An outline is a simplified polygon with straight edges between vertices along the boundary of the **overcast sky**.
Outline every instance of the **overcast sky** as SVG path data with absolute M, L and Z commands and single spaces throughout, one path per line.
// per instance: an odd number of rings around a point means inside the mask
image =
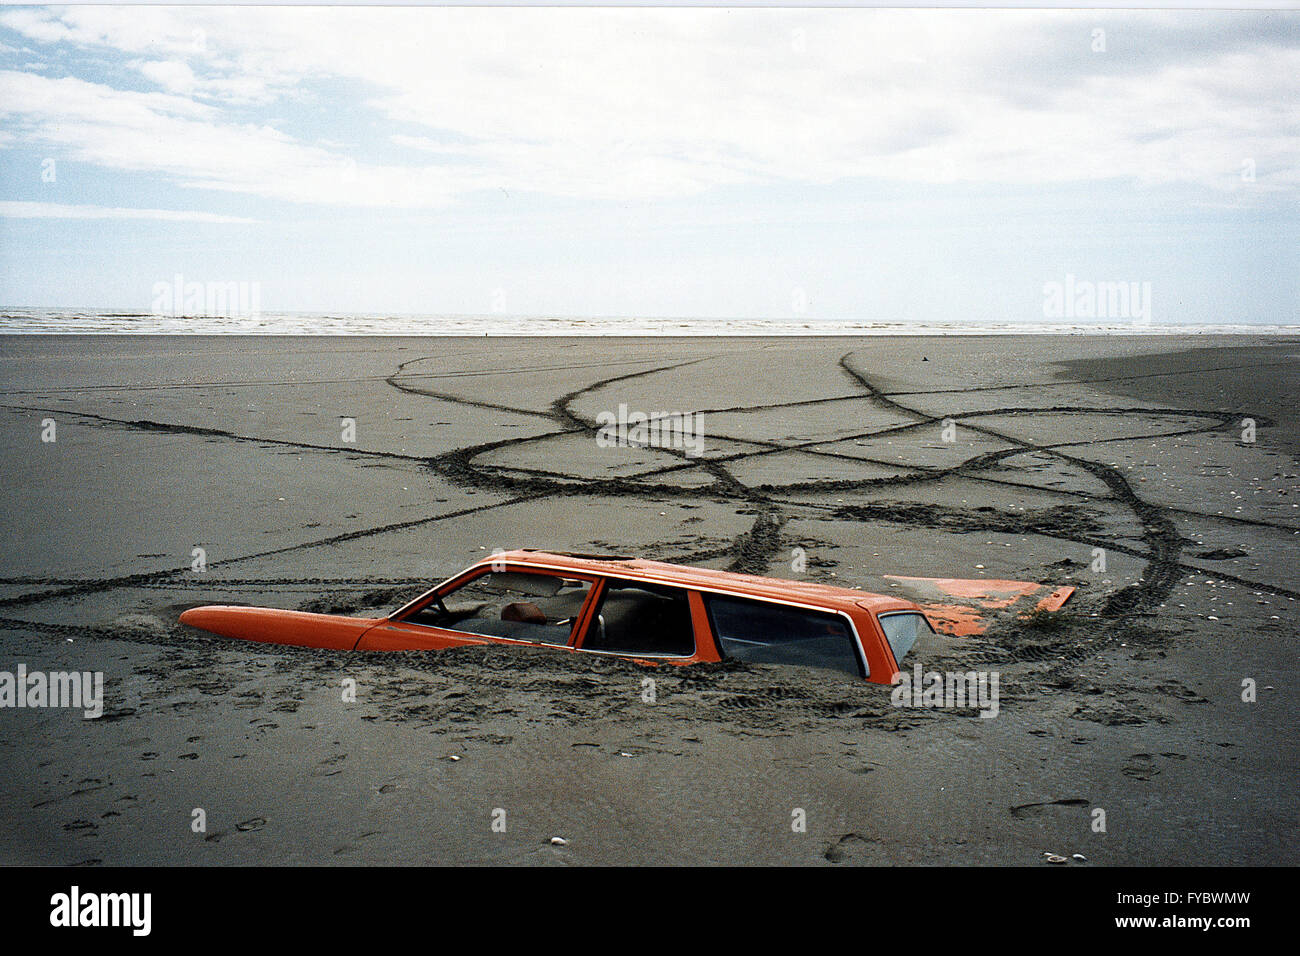
M 1044 283 L 1063 280 L 1151 282 L 1155 322 L 1298 322 L 1300 256 L 1300 15 L 1283 12 L 1146 13 L 828 10 L 0 7 L 0 304 L 98 307 L 147 312 L 157 281 L 259 281 L 263 310 L 783 317 L 897 321 L 1041 319 Z

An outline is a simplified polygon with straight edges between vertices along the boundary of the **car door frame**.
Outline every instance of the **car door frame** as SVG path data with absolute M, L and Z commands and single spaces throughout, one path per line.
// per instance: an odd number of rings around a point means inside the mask
M 639 577 L 632 578 L 616 574 L 600 574 L 598 585 L 599 591 L 593 590 L 589 607 L 585 609 L 586 616 L 581 636 L 574 645 L 574 651 L 609 656 L 650 664 L 668 663 L 679 664 L 717 662 L 721 660 L 717 650 L 715 640 L 710 630 L 701 594 L 697 589 L 679 583 Z M 689 608 L 694 648 L 690 655 L 635 653 L 591 649 L 584 646 L 592 624 L 595 619 L 610 580 L 647 583 L 663 587 L 670 587 L 685 592 Z

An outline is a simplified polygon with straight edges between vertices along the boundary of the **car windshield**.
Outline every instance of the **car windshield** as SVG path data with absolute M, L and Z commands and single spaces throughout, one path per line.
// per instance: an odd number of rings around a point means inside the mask
M 405 619 L 410 623 L 422 624 L 466 633 L 548 644 L 567 644 L 590 589 L 590 582 L 554 574 L 510 571 L 482 573 Z
M 564 579 L 555 575 L 514 572 L 494 572 L 477 579 L 469 585 L 484 593 L 516 594 L 521 596 L 542 597 L 552 597 L 563 587 Z
M 915 612 L 900 612 L 880 616 L 879 620 L 897 663 L 901 665 L 904 658 L 912 649 L 922 635 L 934 633 L 925 616 Z

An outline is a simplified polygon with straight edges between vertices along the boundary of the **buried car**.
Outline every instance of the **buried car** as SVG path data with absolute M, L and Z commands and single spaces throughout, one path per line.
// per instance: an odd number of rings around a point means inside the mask
M 181 623 L 229 638 L 341 650 L 434 650 L 474 644 L 529 645 L 624 657 L 644 663 L 688 664 L 729 659 L 836 669 L 875 683 L 889 684 L 916 642 L 935 631 L 922 606 L 904 598 L 824 585 L 621 557 L 589 556 L 526 549 L 495 554 L 443 582 L 385 617 L 366 618 L 239 606 L 208 606 L 189 609 L 180 616 Z

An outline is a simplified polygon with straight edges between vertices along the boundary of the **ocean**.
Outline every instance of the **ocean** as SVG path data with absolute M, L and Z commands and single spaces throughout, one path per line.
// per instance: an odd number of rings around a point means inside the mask
M 410 315 L 271 312 L 229 316 L 180 316 L 87 309 L 0 308 L 0 334 L 386 335 L 403 336 L 781 336 L 948 335 L 1027 334 L 1254 334 L 1300 334 L 1300 326 L 1242 324 L 1188 325 L 1135 321 L 944 322 L 858 321 L 775 318 L 578 317 L 534 315 Z

